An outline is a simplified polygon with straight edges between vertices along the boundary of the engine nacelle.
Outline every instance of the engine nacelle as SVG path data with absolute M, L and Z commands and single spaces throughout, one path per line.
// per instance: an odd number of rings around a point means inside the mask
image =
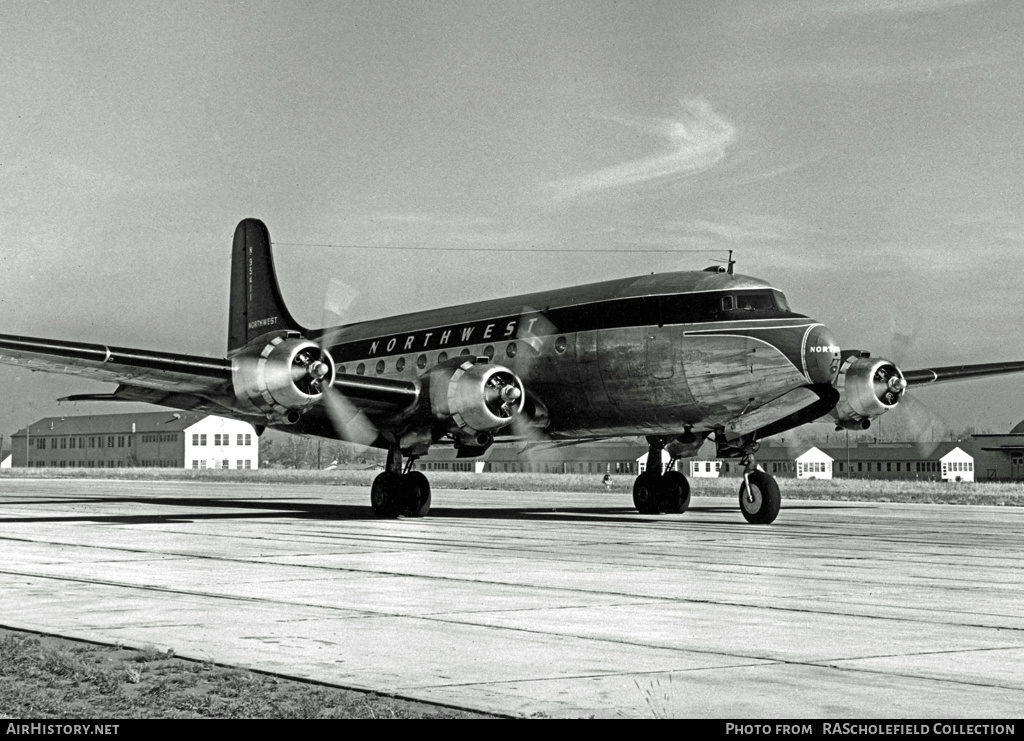
M 902 374 L 893 362 L 885 359 L 851 356 L 842 364 L 834 386 L 840 393 L 840 399 L 831 413 L 840 427 L 851 429 L 867 429 L 871 420 L 894 408 L 901 399 L 907 384 Z
M 232 358 L 232 380 L 235 399 L 234 408 L 247 413 L 261 413 L 274 420 L 294 424 L 302 413 L 322 399 L 324 388 L 334 383 L 335 369 L 332 358 L 316 344 L 288 333 L 274 336 L 263 337 L 251 343 Z
M 430 397 L 431 411 L 434 417 L 441 420 L 450 420 L 450 428 L 462 436 L 493 432 L 511 424 L 514 417 L 522 411 L 525 397 L 522 381 L 509 368 L 489 363 L 478 363 L 466 358 L 461 363 L 439 366 L 430 375 Z

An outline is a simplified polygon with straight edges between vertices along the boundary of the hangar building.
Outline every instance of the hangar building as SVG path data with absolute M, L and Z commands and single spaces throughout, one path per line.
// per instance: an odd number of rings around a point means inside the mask
M 972 438 L 977 452 L 979 476 L 987 480 L 1000 481 L 1024 481 L 1024 420 L 1006 434 L 974 434 Z
M 255 428 L 248 423 L 210 415 L 173 411 L 149 413 L 52 417 L 41 419 L 12 435 L 12 467 L 107 468 L 129 467 L 258 469 L 259 440 Z

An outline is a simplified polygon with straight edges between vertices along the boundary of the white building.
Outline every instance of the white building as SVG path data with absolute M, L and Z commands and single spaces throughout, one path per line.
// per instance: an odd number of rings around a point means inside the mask
M 648 457 L 648 453 L 644 453 L 636 459 L 638 471 L 641 474 L 646 471 Z M 662 470 L 665 471 L 669 470 L 669 464 L 671 457 L 669 453 L 663 449 L 661 452 L 662 454 Z M 676 466 L 673 470 L 678 470 L 678 460 Z
M 795 459 L 798 479 L 833 479 L 833 458 L 816 447 L 812 447 Z
M 941 470 L 941 481 L 960 481 L 971 482 L 975 481 L 974 458 L 958 447 L 956 447 L 940 458 Z
M 693 459 L 689 463 L 689 476 L 692 478 L 719 478 L 722 468 L 722 461 L 714 460 Z

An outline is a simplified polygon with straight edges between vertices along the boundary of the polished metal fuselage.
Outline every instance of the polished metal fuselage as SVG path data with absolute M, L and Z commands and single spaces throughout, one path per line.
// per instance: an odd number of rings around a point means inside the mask
M 416 313 L 336 329 L 331 350 L 341 372 L 411 381 L 424 377 L 440 362 L 462 355 L 486 358 L 519 374 L 529 394 L 548 410 L 550 437 L 565 438 L 677 433 L 685 429 L 713 430 L 811 381 L 804 359 L 809 332 L 821 325 L 804 316 L 788 312 L 734 317 L 683 316 L 691 321 L 660 321 L 652 307 L 659 301 L 683 301 L 726 292 L 772 289 L 759 279 L 720 273 L 688 271 L 613 281 Z M 388 427 L 401 426 L 402 414 L 386 420 Z M 650 315 L 630 314 L 631 307 L 648 307 Z

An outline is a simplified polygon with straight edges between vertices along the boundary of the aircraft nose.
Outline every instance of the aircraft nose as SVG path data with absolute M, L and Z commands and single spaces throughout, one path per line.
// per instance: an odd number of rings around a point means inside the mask
M 809 329 L 804 338 L 802 349 L 802 360 L 806 377 L 813 383 L 833 383 L 838 373 L 840 362 L 840 350 L 837 340 L 831 331 L 822 325 L 818 325 Z

